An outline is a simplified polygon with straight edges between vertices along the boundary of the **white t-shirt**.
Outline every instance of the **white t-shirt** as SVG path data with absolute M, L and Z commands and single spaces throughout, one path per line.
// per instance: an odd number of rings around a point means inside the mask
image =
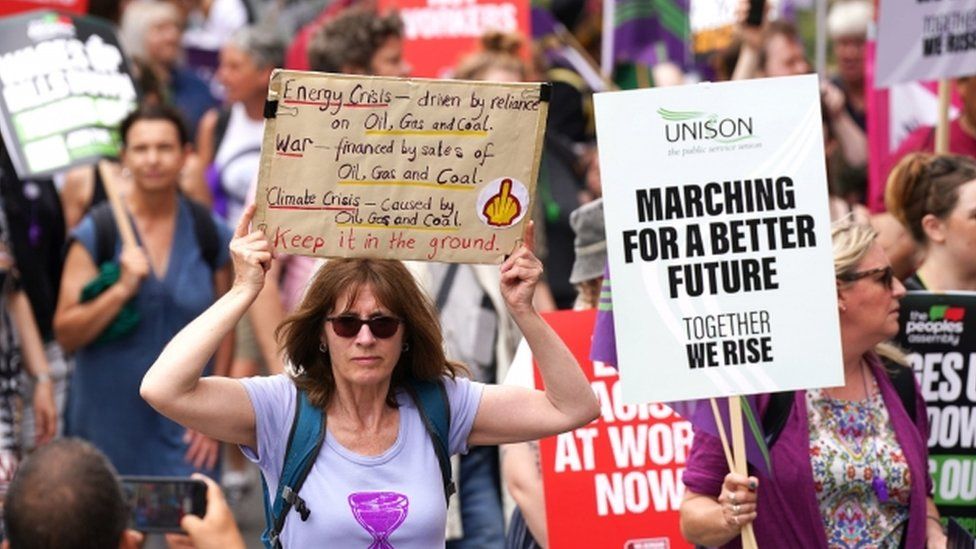
M 302 522 L 297 511 L 290 511 L 280 538 L 284 547 L 368 547 L 377 542 L 385 542 L 399 549 L 426 549 L 445 546 L 446 508 L 440 466 L 431 441 L 413 401 L 405 392 L 397 394 L 400 425 L 396 441 L 388 450 L 377 456 L 361 456 L 345 448 L 328 432 L 320 453 L 299 493 L 311 511 L 307 522 Z M 243 448 L 244 454 L 259 466 L 268 485 L 269 495 L 276 492 L 288 437 L 294 417 L 297 393 L 293 382 L 285 374 L 267 377 L 254 377 L 241 380 L 251 400 L 257 421 L 257 449 Z M 449 448 L 451 455 L 467 451 L 467 442 L 484 386 L 463 378 L 445 379 L 444 383 L 451 409 Z

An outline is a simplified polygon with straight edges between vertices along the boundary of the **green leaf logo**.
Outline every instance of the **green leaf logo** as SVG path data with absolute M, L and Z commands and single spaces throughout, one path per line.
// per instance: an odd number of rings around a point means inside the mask
M 673 111 L 662 108 L 658 108 L 657 112 L 664 120 L 672 122 L 677 122 L 691 120 L 702 116 L 706 113 L 699 111 Z

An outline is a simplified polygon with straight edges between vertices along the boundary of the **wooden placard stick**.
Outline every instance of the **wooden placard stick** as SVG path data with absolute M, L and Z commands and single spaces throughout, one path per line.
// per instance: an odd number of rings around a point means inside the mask
M 111 207 L 112 213 L 122 241 L 123 248 L 130 247 L 137 247 L 138 245 L 135 234 L 126 211 L 118 185 L 115 172 L 109 164 L 107 160 L 100 160 L 97 167 L 102 177 L 104 187 Z
M 937 121 L 934 151 L 937 154 L 946 154 L 949 150 L 949 126 L 948 115 L 951 91 L 950 80 L 946 79 L 940 79 L 938 87 L 938 117 Z
M 715 398 L 710 398 L 709 400 L 719 436 L 730 472 L 735 470 L 735 465 L 729 443 L 724 422 L 719 410 L 717 402 Z
M 729 420 L 731 429 L 734 464 L 734 472 L 744 476 L 748 476 L 748 466 L 745 445 L 744 431 L 740 396 L 728 397 L 729 403 Z M 741 531 L 743 549 L 759 549 L 751 523 L 744 526 Z

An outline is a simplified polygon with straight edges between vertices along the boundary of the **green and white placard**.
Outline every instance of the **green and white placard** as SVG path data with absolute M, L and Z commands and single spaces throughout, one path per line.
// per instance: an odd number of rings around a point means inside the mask
M 624 401 L 631 403 L 670 401 L 841 385 L 843 378 L 824 156 L 819 84 L 815 75 L 607 93 L 596 95 L 597 130 L 603 185 L 618 360 Z

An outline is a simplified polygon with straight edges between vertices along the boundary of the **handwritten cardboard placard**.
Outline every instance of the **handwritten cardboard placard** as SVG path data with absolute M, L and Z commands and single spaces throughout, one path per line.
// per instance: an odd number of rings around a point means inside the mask
M 596 94 L 595 99 L 609 259 L 614 295 L 614 323 L 623 399 L 625 403 L 664 402 L 840 385 L 843 378 L 820 111 L 819 86 L 816 75 L 799 76 Z
M 924 80 L 931 80 L 976 74 L 976 57 L 973 52 L 976 47 L 976 6 L 971 2 L 881 0 L 879 8 L 876 83 L 877 88 L 887 88 L 897 83 Z
M 265 230 L 277 252 L 326 257 L 370 257 L 469 263 L 497 263 L 517 245 L 531 210 L 547 113 L 548 86 L 543 84 L 517 84 L 368 77 L 277 70 L 271 80 L 257 196 L 256 223 Z

